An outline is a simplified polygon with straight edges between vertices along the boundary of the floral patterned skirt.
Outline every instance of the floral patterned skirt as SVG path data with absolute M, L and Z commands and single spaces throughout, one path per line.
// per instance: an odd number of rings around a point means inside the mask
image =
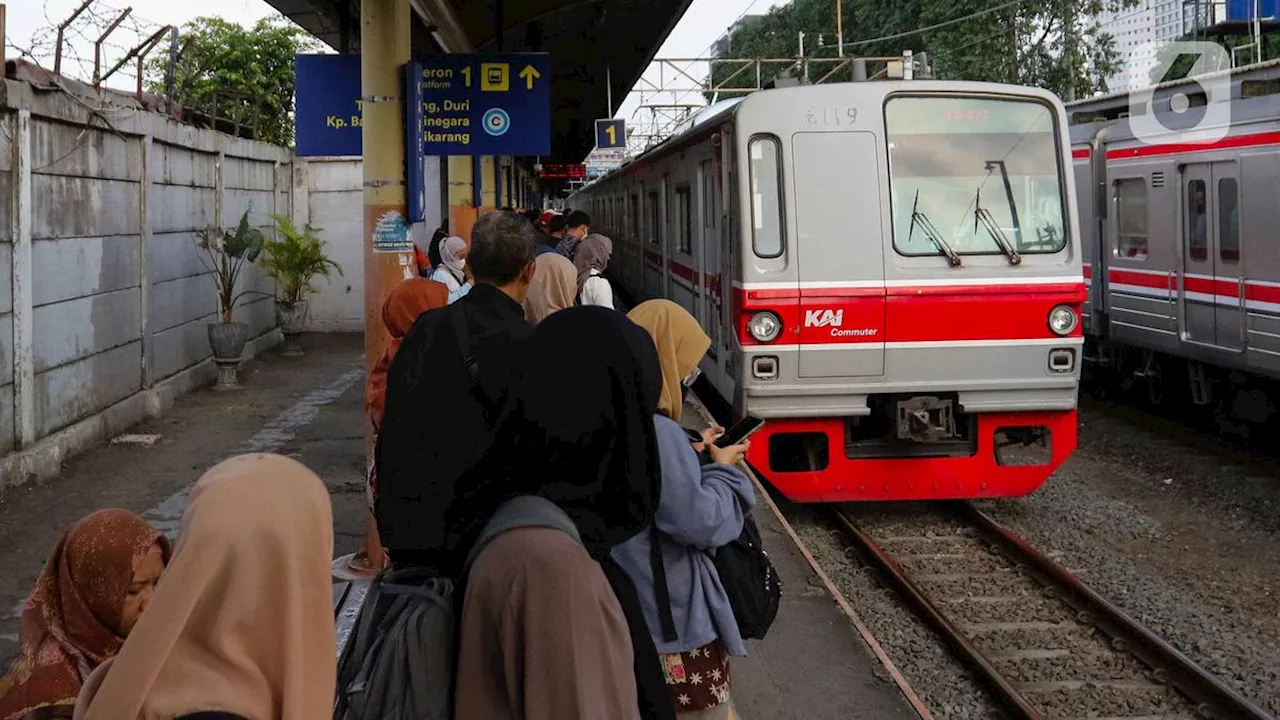
M 718 640 L 703 647 L 681 653 L 661 656 L 664 677 L 677 712 L 692 712 L 715 709 L 727 702 L 729 698 L 730 680 L 729 657 Z

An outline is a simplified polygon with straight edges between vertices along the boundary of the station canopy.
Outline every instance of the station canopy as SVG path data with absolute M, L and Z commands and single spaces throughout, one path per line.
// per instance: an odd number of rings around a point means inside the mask
M 594 120 L 608 116 L 605 65 L 611 74 L 613 104 L 615 111 L 693 0 L 411 0 L 413 18 L 412 47 L 417 56 L 447 52 L 548 52 L 552 71 L 552 156 L 545 159 L 552 162 L 579 162 L 594 148 Z M 267 0 L 273 7 L 336 51 L 355 53 L 360 51 L 360 0 Z

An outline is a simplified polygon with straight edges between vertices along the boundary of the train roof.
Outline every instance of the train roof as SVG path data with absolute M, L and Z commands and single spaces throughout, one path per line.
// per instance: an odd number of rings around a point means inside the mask
M 1280 59 L 1232 68 L 1166 82 L 1137 91 L 1119 91 L 1072 102 L 1066 104 L 1070 124 L 1080 124 L 1100 120 L 1113 120 L 1128 115 L 1130 99 L 1135 93 L 1151 94 L 1157 108 L 1167 104 L 1169 98 L 1177 94 L 1184 94 L 1188 87 L 1197 88 L 1197 93 L 1204 95 L 1203 83 L 1215 79 L 1229 79 L 1231 86 L 1230 97 L 1232 101 L 1271 95 L 1280 92 Z

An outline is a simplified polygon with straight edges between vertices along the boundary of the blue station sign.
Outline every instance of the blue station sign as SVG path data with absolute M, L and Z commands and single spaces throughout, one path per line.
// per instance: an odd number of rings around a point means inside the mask
M 599 150 L 621 148 L 626 148 L 627 142 L 625 119 L 597 119 L 595 123 L 595 147 Z
M 408 64 L 407 76 L 419 78 L 417 83 L 408 82 L 406 104 L 416 103 L 417 107 L 408 110 L 410 123 L 420 122 L 420 142 L 423 155 L 544 155 L 550 153 L 550 77 L 548 54 L 469 55 L 449 54 L 419 58 Z
M 448 54 L 417 58 L 405 67 L 407 138 L 419 138 L 407 145 L 411 161 L 415 155 L 550 155 L 550 78 L 549 55 L 542 53 L 523 54 L 473 55 Z M 361 71 L 359 55 L 299 55 L 295 57 L 296 127 L 296 151 L 299 156 L 359 156 L 363 153 L 361 123 Z
M 363 152 L 361 126 L 362 109 L 361 92 L 361 59 L 359 55 L 295 55 L 295 134 L 296 154 L 304 157 L 327 156 L 361 156 Z

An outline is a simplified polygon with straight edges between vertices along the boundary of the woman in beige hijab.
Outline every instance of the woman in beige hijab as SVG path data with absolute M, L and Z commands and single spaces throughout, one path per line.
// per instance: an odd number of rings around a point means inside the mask
M 335 638 L 330 567 L 333 544 L 332 511 L 328 493 L 321 481 L 301 463 L 278 455 L 256 454 L 230 458 L 211 469 L 195 486 L 181 524 L 174 556 L 148 607 L 117 656 L 88 677 L 74 712 L 76 720 L 170 720 L 204 712 L 256 720 L 311 720 L 331 715 L 335 689 Z
M 577 290 L 577 271 L 573 262 L 558 253 L 544 253 L 536 257 L 536 268 L 524 305 L 526 317 L 531 323 L 536 324 L 555 312 L 575 305 Z

